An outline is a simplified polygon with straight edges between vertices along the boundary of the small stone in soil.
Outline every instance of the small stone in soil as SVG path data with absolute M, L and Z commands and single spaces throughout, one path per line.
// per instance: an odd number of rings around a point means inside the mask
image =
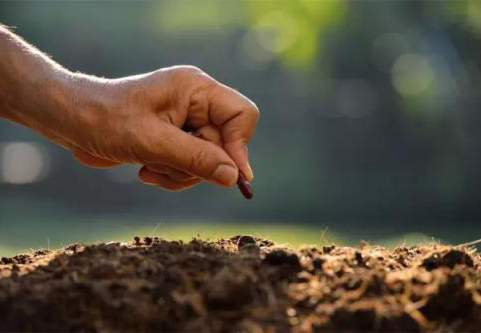
M 246 235 L 239 237 L 239 238 L 237 242 L 238 247 L 241 247 L 248 244 L 256 244 L 256 243 L 255 239 L 251 236 L 247 235 Z
M 327 254 L 329 254 L 335 247 L 335 245 L 331 245 L 329 246 L 323 246 L 323 252 Z
M 271 265 L 280 265 L 285 264 L 294 266 L 298 266 L 300 265 L 298 256 L 294 253 L 288 253 L 287 251 L 281 250 L 275 250 L 273 251 L 268 253 L 265 258 L 265 262 Z

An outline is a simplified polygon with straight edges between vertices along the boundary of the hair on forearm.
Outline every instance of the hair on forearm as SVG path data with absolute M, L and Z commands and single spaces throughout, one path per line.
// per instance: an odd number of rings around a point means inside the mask
M 0 29 L 2 29 L 12 32 L 17 28 L 14 26 L 8 26 L 4 24 L 1 21 L 0 23 Z

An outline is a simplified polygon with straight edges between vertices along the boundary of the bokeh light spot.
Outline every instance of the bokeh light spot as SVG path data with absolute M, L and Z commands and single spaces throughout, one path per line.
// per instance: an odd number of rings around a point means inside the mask
M 468 29 L 474 33 L 476 33 L 478 36 L 481 35 L 481 2 L 477 0 L 468 1 L 467 5 L 466 18 L 466 24 Z
M 24 142 L 13 142 L 0 145 L 0 182 L 12 184 L 26 184 L 41 181 L 46 177 L 50 168 L 49 157 L 47 151 L 40 145 L 36 143 Z
M 253 70 L 260 70 L 264 69 L 267 64 L 276 58 L 276 55 L 262 47 L 260 45 L 257 39 L 253 30 L 249 30 L 244 36 L 240 44 L 239 61 L 247 68 Z
M 426 91 L 431 85 L 435 77 L 435 73 L 426 57 L 419 54 L 405 54 L 397 58 L 391 70 L 391 76 L 392 82 L 396 90 L 403 96 L 420 94 Z
M 260 46 L 271 52 L 279 54 L 290 48 L 297 40 L 299 31 L 296 20 L 286 12 L 280 11 L 273 11 L 261 17 L 261 18 L 255 28 L 256 37 Z

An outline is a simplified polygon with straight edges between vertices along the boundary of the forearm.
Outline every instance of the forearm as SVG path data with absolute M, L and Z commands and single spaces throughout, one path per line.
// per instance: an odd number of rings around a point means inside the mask
M 4 117 L 30 127 L 35 127 L 41 119 L 52 118 L 52 110 L 63 108 L 64 101 L 62 92 L 70 73 L 43 54 L 4 28 L 0 26 L 0 116 Z
M 89 109 L 98 99 L 94 85 L 101 85 L 103 80 L 70 72 L 5 28 L 0 25 L 0 118 L 5 118 L 33 129 L 53 139 L 66 133 L 72 134 L 76 129 L 75 125 L 88 120 L 87 114 Z

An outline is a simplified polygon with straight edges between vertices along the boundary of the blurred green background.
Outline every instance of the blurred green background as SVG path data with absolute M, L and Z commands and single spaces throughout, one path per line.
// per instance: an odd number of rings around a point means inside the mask
M 0 1 L 0 22 L 16 28 L 16 32 L 69 69 L 112 78 L 135 74 L 177 64 L 197 65 L 220 81 L 237 89 L 254 100 L 261 110 L 261 120 L 249 150 L 255 173 L 255 200 L 245 201 L 236 190 L 225 190 L 206 185 L 181 193 L 171 193 L 139 184 L 136 179 L 137 165 L 105 170 L 88 169 L 77 164 L 69 154 L 28 130 L 0 121 L 0 254 L 10 254 L 23 249 L 61 245 L 76 241 L 127 239 L 136 234 L 153 234 L 169 238 L 189 238 L 198 234 L 211 238 L 238 233 L 251 233 L 291 244 L 332 242 L 356 243 L 363 239 L 390 245 L 436 239 L 450 244 L 481 238 L 481 7 L 481 1 L 311 1 L 289 0 L 265 1 L 171 1 L 31 1 Z

